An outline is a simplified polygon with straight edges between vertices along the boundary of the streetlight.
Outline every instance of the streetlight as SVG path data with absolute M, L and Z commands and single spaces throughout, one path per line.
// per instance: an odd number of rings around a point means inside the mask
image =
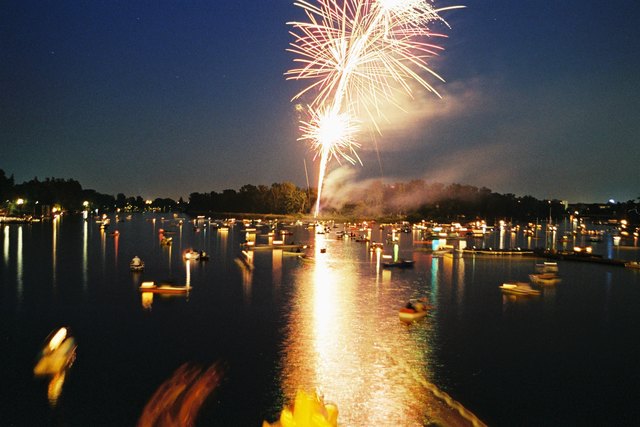
M 25 200 L 21 198 L 18 198 L 16 201 L 16 203 L 18 207 L 18 214 L 21 215 L 22 215 L 22 206 L 25 202 Z

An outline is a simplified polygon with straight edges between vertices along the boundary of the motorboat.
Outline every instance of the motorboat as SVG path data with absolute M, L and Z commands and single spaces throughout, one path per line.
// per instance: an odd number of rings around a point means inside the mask
M 74 338 L 70 336 L 69 330 L 65 327 L 61 327 L 50 334 L 45 341 L 45 344 L 40 352 L 38 361 L 34 369 L 34 375 L 55 375 L 61 372 L 70 366 L 75 359 L 77 345 Z
M 542 263 L 536 264 L 535 269 L 537 273 L 557 273 L 558 271 L 558 266 L 556 262 L 546 262 Z
M 180 294 L 189 292 L 191 290 L 191 286 L 176 286 L 166 283 L 162 283 L 158 285 L 151 281 L 147 281 L 142 283 L 139 288 L 140 292 L 162 293 L 167 294 Z
M 547 286 L 554 285 L 560 282 L 561 278 L 555 273 L 536 273 L 534 274 L 530 274 L 529 277 L 532 283 Z
M 385 268 L 411 268 L 415 265 L 413 260 L 400 259 L 396 261 L 387 262 L 383 262 L 382 265 Z
M 130 270 L 136 272 L 143 271 L 144 269 L 144 263 L 138 256 L 134 256 L 130 263 Z
M 408 303 L 404 307 L 399 310 L 399 317 L 401 321 L 411 322 L 426 316 L 428 313 L 428 309 L 427 300 L 425 297 L 420 299 L 410 299 Z
M 529 283 L 525 282 L 508 282 L 504 283 L 499 287 L 502 291 L 504 293 L 516 295 L 540 295 L 540 290 L 532 289 Z
M 162 237 L 160 241 L 160 244 L 166 246 L 171 245 L 172 243 L 172 237 Z

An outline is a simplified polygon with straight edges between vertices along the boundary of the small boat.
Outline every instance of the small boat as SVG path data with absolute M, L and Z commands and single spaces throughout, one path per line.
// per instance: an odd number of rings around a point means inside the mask
M 556 262 L 545 262 L 541 264 L 536 264 L 535 267 L 536 272 L 541 273 L 557 273 L 558 271 L 558 266 Z
M 555 273 L 537 273 L 535 274 L 530 274 L 529 277 L 532 283 L 547 286 L 554 285 L 561 281 L 560 277 Z
M 39 355 L 39 359 L 34 369 L 34 375 L 54 375 L 61 372 L 72 364 L 75 359 L 75 355 L 77 346 L 73 337 L 70 336 L 68 328 L 62 327 L 48 335 L 45 344 Z
M 640 269 L 640 262 L 636 261 L 629 261 L 631 262 L 627 262 L 623 265 L 627 268 L 636 269 Z
M 191 290 L 191 286 L 176 286 L 169 284 L 164 283 L 157 286 L 154 282 L 148 281 L 141 284 L 139 288 L 140 292 L 162 293 L 169 294 L 180 294 L 189 292 Z
M 185 252 L 184 251 L 183 258 L 186 260 L 196 260 L 200 259 L 201 253 L 190 249 Z
M 540 291 L 531 288 L 530 284 L 526 282 L 508 282 L 502 284 L 499 288 L 505 293 L 516 295 L 540 295 Z
M 401 321 L 411 322 L 426 316 L 428 313 L 428 309 L 427 300 L 425 297 L 420 299 L 410 299 L 408 303 L 404 307 L 399 310 L 399 317 Z
M 162 237 L 160 243 L 162 245 L 163 245 L 167 246 L 172 244 L 172 237 Z
M 382 265 L 385 268 L 411 268 L 415 265 L 413 260 L 400 259 L 397 261 L 387 262 L 383 262 Z
M 136 272 L 143 271 L 144 269 L 144 263 L 138 256 L 134 256 L 130 263 L 130 270 Z

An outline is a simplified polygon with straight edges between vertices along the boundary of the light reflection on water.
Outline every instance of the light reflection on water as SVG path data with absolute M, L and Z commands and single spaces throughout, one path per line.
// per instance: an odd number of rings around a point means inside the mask
M 9 225 L 5 225 L 3 229 L 3 255 L 5 266 L 5 267 L 9 265 L 9 252 L 10 244 L 9 240 L 10 234 L 10 229 Z
M 23 229 L 22 225 L 18 226 L 17 246 L 16 257 L 17 295 L 18 299 L 18 303 L 21 304 L 23 299 L 23 290 L 24 286 L 23 277 L 24 272 L 23 269 Z
M 492 425 L 506 425 L 525 416 L 565 414 L 565 419 L 577 416 L 570 408 L 559 408 L 560 394 L 576 394 L 591 382 L 610 389 L 637 372 L 635 361 L 640 352 L 626 325 L 638 323 L 637 307 L 640 274 L 617 267 L 561 262 L 561 284 L 545 288 L 540 298 L 503 297 L 497 287 L 504 280 L 525 280 L 537 261 L 531 258 L 499 259 L 413 251 L 412 239 L 420 234 L 396 233 L 397 243 L 386 240 L 388 230 L 367 230 L 373 241 L 385 242 L 383 251 L 369 251 L 366 244 L 296 228 L 294 241 L 313 244 L 316 263 L 304 263 L 279 251 L 256 253 L 255 269 L 250 251 L 250 266 L 236 261 L 245 233 L 236 228 L 195 232 L 188 222 L 183 233 L 174 232 L 174 248 L 160 245 L 156 226 L 139 216 L 137 224 L 118 224 L 122 239 L 111 244 L 93 222 L 80 222 L 71 217 L 27 226 L 3 226 L 2 308 L 19 306 L 21 310 L 2 310 L 0 317 L 21 357 L 5 353 L 1 367 L 10 387 L 40 398 L 47 407 L 43 386 L 33 393 L 33 384 L 20 382 L 15 373 L 32 363 L 35 342 L 58 321 L 70 322 L 82 337 L 82 351 L 57 404 L 61 419 L 71 425 L 83 425 L 97 411 L 109 409 L 123 426 L 141 413 L 143 403 L 174 367 L 190 358 L 205 362 L 222 358 L 232 366 L 220 391 L 221 405 L 215 398 L 205 404 L 202 425 L 235 425 L 218 414 L 270 411 L 271 406 L 293 397 L 298 388 L 317 390 L 338 406 L 340 425 L 421 425 L 455 418 L 460 414 L 433 384 L 448 392 Z M 168 274 L 192 282 L 193 291 L 187 296 L 155 296 L 137 291 L 140 281 L 165 279 Z M 397 311 L 410 297 L 428 296 L 433 308 L 428 316 L 409 326 L 399 322 Z M 634 260 L 640 255 L 636 238 L 615 246 L 607 239 L 594 245 L 594 251 Z M 123 383 L 105 388 L 109 400 L 86 399 L 102 375 L 121 375 Z M 382 255 L 415 260 L 415 269 L 404 270 L 380 268 Z M 208 250 L 210 262 L 183 262 L 181 247 Z M 602 379 L 578 364 L 588 346 L 587 359 L 602 361 Z M 541 246 L 554 235 L 540 230 L 539 239 L 521 236 L 515 240 L 524 247 Z M 501 234 L 497 231 L 483 239 L 468 239 L 468 246 L 498 247 Z M 133 254 L 142 256 L 147 267 L 143 273 L 130 273 L 128 265 Z M 254 404 L 249 412 L 247 403 L 225 393 L 236 387 Z M 517 396 L 522 391 L 538 409 L 533 415 Z M 39 411 L 38 399 L 23 399 L 21 405 Z M 238 381 L 239 373 L 257 362 L 262 365 Z M 585 244 L 585 236 L 570 237 L 564 245 Z M 560 393 L 545 389 L 548 383 L 561 384 Z M 579 401 L 587 407 L 608 397 L 598 396 L 596 400 Z M 148 379 L 137 385 L 138 371 Z M 503 244 L 514 244 L 510 232 Z M 558 344 L 562 344 L 562 358 L 556 355 Z M 260 244 L 267 241 L 266 236 L 257 235 Z M 430 247 L 440 249 L 443 239 Z M 520 372 L 522 365 L 534 371 Z
M 407 325 L 399 321 L 397 311 L 407 298 L 427 294 L 431 289 L 430 300 L 437 301 L 440 262 L 444 262 L 444 271 L 450 278 L 453 274 L 453 258 L 443 260 L 424 255 L 424 259 L 431 267 L 431 286 L 424 277 L 414 278 L 412 274 L 401 270 L 381 270 L 377 264 L 379 256 L 370 255 L 365 262 L 354 251 L 366 251 L 350 241 L 331 241 L 317 234 L 315 244 L 315 262 L 298 271 L 295 278 L 294 304 L 288 323 L 288 338 L 285 344 L 283 359 L 284 370 L 282 384 L 285 395 L 294 397 L 296 389 L 318 390 L 327 401 L 336 403 L 340 412 L 339 421 L 341 425 L 360 426 L 381 425 L 423 425 L 428 422 L 460 420 L 458 413 L 440 397 L 436 396 L 437 388 L 430 381 L 432 374 L 430 370 L 434 329 L 431 325 L 435 321 L 433 315 L 415 324 Z M 326 254 L 319 251 L 327 246 Z M 417 265 L 425 265 L 419 259 Z
M 55 216 L 52 221 L 52 284 L 54 288 L 57 286 L 57 254 L 58 236 L 60 225 L 60 221 L 61 221 L 59 216 Z
M 86 290 L 88 283 L 88 240 L 89 224 L 87 220 L 83 220 L 82 245 L 82 281 L 83 289 Z

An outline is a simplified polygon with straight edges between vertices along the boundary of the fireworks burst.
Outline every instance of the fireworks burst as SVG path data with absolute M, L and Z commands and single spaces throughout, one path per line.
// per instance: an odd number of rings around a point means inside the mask
M 301 122 L 302 140 L 309 140 L 320 161 L 318 192 L 315 215 L 319 213 L 322 184 L 328 162 L 334 157 L 339 161 L 343 158 L 353 164 L 361 162 L 355 150 L 359 147 L 355 139 L 358 129 L 356 117 L 366 114 L 377 129 L 376 120 L 382 116 L 382 107 L 387 104 L 398 105 L 394 100 L 399 92 L 412 93 L 412 82 L 416 82 L 425 89 L 439 95 L 421 74 L 428 74 L 439 80 L 444 80 L 428 67 L 427 60 L 443 49 L 427 41 L 433 38 L 446 36 L 430 31 L 429 24 L 436 22 L 446 23 L 438 13 L 455 7 L 437 9 L 427 0 L 318 0 L 314 3 L 304 0 L 293 3 L 302 8 L 308 18 L 308 22 L 291 22 L 294 40 L 288 50 L 296 55 L 294 61 L 300 66 L 286 72 L 287 79 L 311 81 L 293 100 L 312 94 L 308 107 L 310 120 Z

